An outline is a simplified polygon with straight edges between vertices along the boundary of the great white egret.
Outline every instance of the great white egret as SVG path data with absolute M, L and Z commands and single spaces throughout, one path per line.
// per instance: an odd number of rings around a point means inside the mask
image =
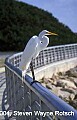
M 37 37 L 36 35 L 31 38 L 27 44 L 25 48 L 21 57 L 21 61 L 19 67 L 19 69 L 21 69 L 24 77 L 25 73 L 26 75 L 26 70 L 27 70 L 30 64 L 31 63 L 31 68 L 33 76 L 33 79 L 35 79 L 34 74 L 33 67 L 31 61 L 32 61 L 32 59 L 36 58 L 39 54 L 39 52 L 46 48 L 49 43 L 49 37 L 48 39 L 47 35 L 58 35 L 55 33 L 53 33 L 46 30 L 43 30 L 42 33 L 41 31 Z

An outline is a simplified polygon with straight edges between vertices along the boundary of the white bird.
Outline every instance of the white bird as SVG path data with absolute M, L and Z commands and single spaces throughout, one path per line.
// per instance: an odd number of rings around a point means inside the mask
M 32 59 L 36 58 L 39 54 L 39 52 L 46 48 L 49 43 L 49 38 L 45 35 L 57 35 L 57 34 L 50 32 L 46 30 L 43 30 L 42 33 L 41 31 L 37 37 L 36 35 L 31 38 L 27 44 L 25 48 L 21 57 L 21 61 L 19 65 L 19 69 L 21 69 L 22 70 L 25 75 L 26 73 L 26 72 L 30 64 Z

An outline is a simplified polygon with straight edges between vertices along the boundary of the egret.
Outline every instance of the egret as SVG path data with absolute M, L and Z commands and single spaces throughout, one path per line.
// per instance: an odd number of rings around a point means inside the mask
M 25 48 L 21 57 L 21 61 L 19 65 L 19 69 L 23 70 L 22 71 L 22 72 L 23 75 L 21 76 L 25 76 L 27 70 L 30 64 L 30 66 L 32 72 L 33 80 L 35 80 L 34 72 L 32 63 L 32 59 L 36 58 L 39 54 L 39 52 L 40 52 L 44 49 L 46 48 L 49 43 L 49 37 L 48 39 L 47 35 L 58 35 L 56 33 L 50 32 L 46 30 L 43 30 L 42 33 L 41 31 L 37 37 L 36 35 L 31 38 L 27 44 Z

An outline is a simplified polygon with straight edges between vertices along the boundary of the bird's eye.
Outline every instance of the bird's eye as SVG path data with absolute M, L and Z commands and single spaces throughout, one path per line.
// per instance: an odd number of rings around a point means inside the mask
M 44 42 L 40 41 L 41 44 Z

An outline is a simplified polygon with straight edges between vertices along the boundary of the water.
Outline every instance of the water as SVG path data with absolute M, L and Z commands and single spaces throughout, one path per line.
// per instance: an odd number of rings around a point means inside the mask
M 7 57 L 12 55 L 16 53 L 17 52 L 0 52 L 0 60 L 1 58 L 5 59 Z

